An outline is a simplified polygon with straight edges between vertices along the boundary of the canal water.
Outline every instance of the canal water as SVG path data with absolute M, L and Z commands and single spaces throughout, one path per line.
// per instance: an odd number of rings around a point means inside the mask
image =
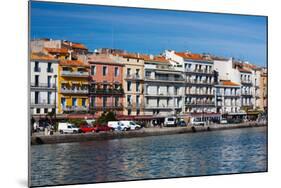
M 192 134 L 183 134 L 137 138 L 111 140 L 47 145 L 31 145 L 31 185 L 35 186 L 65 184 L 88 183 L 129 180 L 162 178 L 171 177 L 190 176 L 253 172 L 267 171 L 267 127 L 261 127 L 257 128 L 249 128 L 219 131 L 203 132 Z

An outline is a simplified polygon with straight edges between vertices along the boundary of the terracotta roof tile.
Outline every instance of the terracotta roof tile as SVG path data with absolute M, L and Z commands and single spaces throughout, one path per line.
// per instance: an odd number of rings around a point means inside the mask
M 72 46 L 72 48 L 85 49 L 87 49 L 83 44 L 79 43 L 73 43 Z
M 56 60 L 53 56 L 47 55 L 41 52 L 37 52 L 37 53 L 32 52 L 31 55 L 30 59 L 33 60 Z
M 238 68 L 239 71 L 245 73 L 253 73 L 251 71 L 243 68 Z
M 44 48 L 47 52 L 52 53 L 58 53 L 67 54 L 68 53 L 68 49 L 64 48 Z
M 183 52 L 175 52 L 175 54 L 179 56 L 184 58 L 185 59 L 200 60 L 207 60 L 200 54 L 195 54 Z
M 221 84 L 225 86 L 240 86 L 240 84 L 233 82 L 229 80 L 221 80 Z
M 88 68 L 89 66 L 89 64 L 85 63 L 81 62 L 83 61 L 75 60 L 62 60 L 58 63 L 62 66 L 71 66 L 80 67 L 84 67 Z

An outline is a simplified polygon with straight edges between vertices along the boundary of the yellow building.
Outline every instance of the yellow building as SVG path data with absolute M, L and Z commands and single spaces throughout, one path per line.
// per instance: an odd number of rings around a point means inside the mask
M 259 86 L 260 88 L 260 104 L 259 104 L 264 111 L 267 111 L 267 96 L 268 98 L 267 92 L 268 88 L 267 87 L 267 83 L 268 79 L 267 74 L 267 69 L 262 69 L 260 82 Z
M 88 111 L 89 103 L 88 96 L 89 92 L 88 88 L 89 84 L 89 65 L 80 61 L 76 60 L 62 60 L 59 62 L 58 73 L 58 113 L 75 113 L 84 112 Z

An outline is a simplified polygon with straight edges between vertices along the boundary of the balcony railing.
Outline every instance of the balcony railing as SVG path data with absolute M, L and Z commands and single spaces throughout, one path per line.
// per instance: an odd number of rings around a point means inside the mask
M 124 79 L 131 80 L 143 80 L 143 78 L 138 74 L 129 74 L 131 75 L 126 75 L 126 78 Z
M 165 77 L 156 77 L 154 78 L 150 76 L 147 76 L 145 77 L 146 81 L 155 81 L 170 82 L 184 82 L 184 79 L 182 78 Z
M 196 80 L 186 80 L 185 84 L 186 83 L 188 85 L 192 84 L 195 85 L 213 85 L 216 84 L 212 81 L 210 81 L 202 80 L 204 81 L 200 80 L 202 81 Z
M 33 81 L 30 85 L 31 88 L 44 89 L 55 89 L 56 88 L 56 84 L 46 83 L 35 83 Z
M 40 107 L 45 108 L 43 107 L 50 108 L 55 107 L 55 104 L 50 102 L 51 103 L 49 103 L 45 101 L 31 101 L 30 104 L 32 107 Z
M 75 71 L 71 72 L 73 71 L 61 71 L 61 76 L 70 77 L 88 77 L 89 75 L 89 73 L 87 72 L 83 72 Z
M 187 92 L 186 95 L 199 96 L 213 96 L 215 95 L 211 93 L 201 92 L 195 92 L 193 93 Z
M 122 89 L 90 89 L 90 94 L 98 94 L 103 95 L 101 94 L 108 95 L 120 95 L 124 94 L 124 90 Z
M 114 101 L 113 103 L 99 104 L 96 103 L 91 105 L 90 108 L 90 110 L 94 111 L 95 110 L 122 110 L 123 108 L 123 104 L 121 103 L 117 103 L 117 105 Z
M 90 109 L 86 106 L 64 106 L 63 108 L 62 106 L 62 110 L 65 112 L 74 112 L 83 111 L 87 111 Z
M 88 94 L 89 92 L 89 90 L 87 89 L 69 89 L 61 88 L 61 91 L 59 92 L 66 94 Z
M 252 81 L 250 80 L 241 80 L 241 83 L 245 85 L 252 85 Z
M 242 94 L 240 95 L 245 96 L 252 96 L 254 95 L 250 92 L 242 92 Z
M 212 69 L 211 71 L 202 69 L 190 69 L 186 68 L 185 71 L 186 73 L 193 74 L 201 74 L 212 75 L 213 73 Z
M 213 102 L 186 102 L 185 104 L 188 106 L 215 106 L 215 103 Z
M 161 109 L 159 110 L 163 109 L 167 110 L 168 109 L 172 109 L 170 110 L 174 109 L 178 109 L 182 108 L 182 107 L 178 105 L 179 106 L 174 106 L 160 105 L 145 105 L 145 107 L 143 108 L 148 109 Z
M 127 103 L 127 104 L 126 108 L 130 108 L 128 109 L 133 108 L 144 108 L 144 104 L 142 103 Z

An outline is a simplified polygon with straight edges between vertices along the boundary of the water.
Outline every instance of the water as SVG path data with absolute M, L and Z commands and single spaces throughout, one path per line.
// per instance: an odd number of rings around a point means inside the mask
M 35 145 L 31 147 L 31 185 L 35 186 L 65 184 L 88 183 L 114 181 L 159 178 L 186 176 L 191 176 L 234 173 L 267 171 L 267 142 L 266 127 L 252 128 L 197 133 L 195 134 L 184 134 L 150 137 L 88 142 L 45 145 Z

